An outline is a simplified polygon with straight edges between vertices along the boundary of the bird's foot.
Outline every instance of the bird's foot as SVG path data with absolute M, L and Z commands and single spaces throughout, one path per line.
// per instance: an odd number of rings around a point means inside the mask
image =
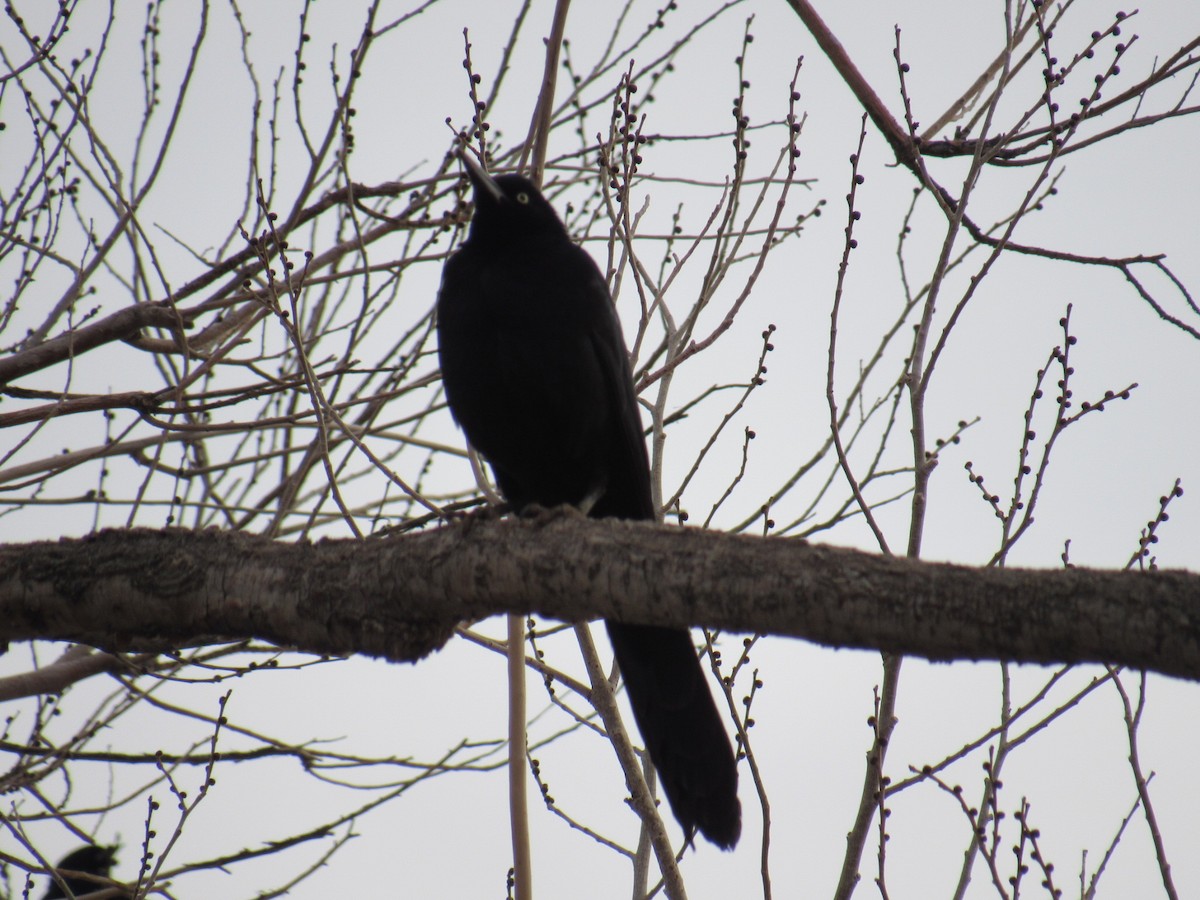
M 445 510 L 447 524 L 458 525 L 465 530 L 469 530 L 479 524 L 497 520 L 510 511 L 508 504 L 504 503 L 485 503 L 477 508 L 466 510 Z
M 552 507 L 544 507 L 538 504 L 528 504 L 519 511 L 518 518 L 542 526 L 547 525 L 565 518 L 587 517 L 585 513 L 575 506 L 570 504 L 564 504 Z

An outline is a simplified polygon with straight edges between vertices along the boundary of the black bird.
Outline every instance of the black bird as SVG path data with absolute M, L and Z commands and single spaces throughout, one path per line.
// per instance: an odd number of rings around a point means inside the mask
M 516 175 L 490 176 L 464 152 L 462 158 L 473 187 L 475 209 L 467 239 L 445 265 L 437 306 L 440 364 L 449 407 L 472 445 L 488 459 L 501 492 L 514 510 L 572 504 L 594 517 L 654 520 L 647 453 L 626 349 L 607 285 L 593 259 L 572 241 L 555 211 L 529 179 Z M 674 813 L 690 842 L 696 830 L 723 849 L 734 847 L 741 828 L 735 758 L 687 630 L 605 622 L 641 734 Z
M 115 855 L 118 848 L 95 845 L 86 845 L 65 856 L 57 865 L 57 869 L 76 871 L 107 878 L 116 862 Z M 63 880 L 74 896 L 82 896 L 103 890 L 104 886 L 94 881 L 64 876 Z M 69 896 L 57 881 L 52 880 L 48 891 L 44 896 L 44 900 L 52 900 Z

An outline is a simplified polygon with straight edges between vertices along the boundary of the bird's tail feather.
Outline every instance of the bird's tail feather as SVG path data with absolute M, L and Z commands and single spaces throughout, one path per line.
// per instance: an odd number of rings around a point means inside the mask
M 687 630 L 605 622 L 641 735 L 658 773 L 670 806 L 690 839 L 696 830 L 724 850 L 735 846 L 740 835 L 741 812 L 737 794 L 737 772 L 733 751 Z

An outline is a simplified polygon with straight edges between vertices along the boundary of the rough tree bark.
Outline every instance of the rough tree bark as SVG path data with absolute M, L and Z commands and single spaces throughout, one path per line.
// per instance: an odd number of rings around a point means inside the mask
M 935 659 L 1001 659 L 1034 663 L 1107 662 L 1200 680 L 1200 575 L 1177 571 L 1125 572 L 1078 569 L 1055 570 L 983 569 L 889 558 L 834 547 L 649 524 L 583 520 L 572 513 L 554 511 L 532 520 L 469 520 L 426 532 L 382 539 L 289 544 L 241 533 L 143 530 L 107 531 L 86 538 L 0 546 L 0 641 L 39 639 L 75 641 L 114 651 L 133 651 L 254 637 L 313 653 L 366 655 L 413 662 L 445 644 L 458 622 L 506 612 L 537 614 L 570 621 L 600 617 L 654 624 L 689 625 L 790 636 L 838 647 L 869 648 Z

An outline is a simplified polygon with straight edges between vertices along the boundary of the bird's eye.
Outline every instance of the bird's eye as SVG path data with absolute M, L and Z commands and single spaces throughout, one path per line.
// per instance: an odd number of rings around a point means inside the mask
M 530 201 L 530 197 L 528 193 L 523 191 L 516 194 L 516 198 L 517 202 L 523 205 L 527 205 Z

